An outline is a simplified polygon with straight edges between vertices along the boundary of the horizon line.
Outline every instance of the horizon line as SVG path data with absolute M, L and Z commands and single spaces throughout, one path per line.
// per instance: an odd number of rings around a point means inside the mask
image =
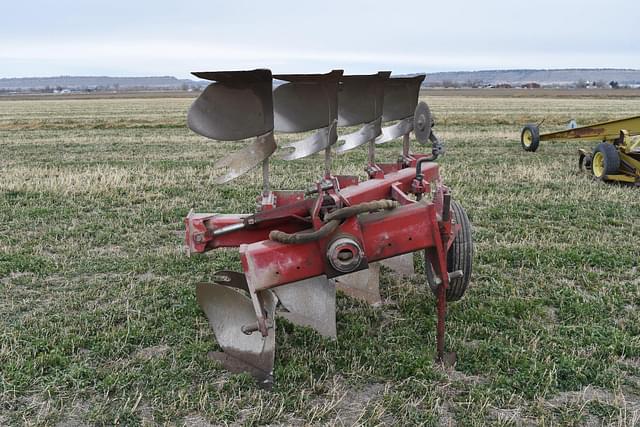
M 640 69 L 630 68 L 592 67 L 594 68 L 577 67 L 575 68 L 514 68 L 494 69 L 456 70 L 423 72 L 428 75 L 433 75 L 451 73 L 471 73 L 494 72 L 525 71 L 615 71 L 621 71 L 640 72 Z M 82 75 L 64 74 L 58 75 L 33 76 L 11 77 L 0 77 L 0 80 L 21 79 L 34 79 L 57 78 L 173 78 L 177 80 L 189 80 L 198 81 L 203 79 L 195 78 L 181 78 L 171 74 L 157 75 L 115 75 L 97 74 L 93 75 L 87 74 Z M 228 72 L 233 70 L 224 70 Z

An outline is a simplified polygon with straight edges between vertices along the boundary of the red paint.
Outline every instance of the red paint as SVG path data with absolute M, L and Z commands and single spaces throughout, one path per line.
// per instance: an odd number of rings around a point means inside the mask
M 357 269 L 366 268 L 368 263 L 423 249 L 441 282 L 438 294 L 438 317 L 437 334 L 439 359 L 444 354 L 444 330 L 446 310 L 446 291 L 449 279 L 446 268 L 447 252 L 458 226 L 452 227 L 451 220 L 443 221 L 444 194 L 449 190 L 440 181 L 438 165 L 430 162 L 422 164 L 422 181 L 416 180 L 417 159 L 427 156 L 415 155 L 396 163 L 375 165 L 368 180 L 359 183 L 357 177 L 345 176 L 331 177 L 322 184 L 318 184 L 316 195 L 304 199 L 304 192 L 273 192 L 260 199 L 265 201 L 262 211 L 249 215 L 192 214 L 186 218 L 186 242 L 191 252 L 204 252 L 222 247 L 239 247 L 243 271 L 247 279 L 260 330 L 265 335 L 267 330 L 258 292 L 267 289 L 325 274 L 330 278 L 344 274 L 333 269 L 327 258 L 327 249 L 337 237 L 349 237 L 359 244 L 365 257 Z M 320 240 L 299 244 L 284 244 L 269 240 L 269 231 L 276 230 L 292 233 L 308 230 L 316 230 L 324 224 L 322 220 L 324 213 L 334 209 L 384 199 L 399 201 L 400 206 L 389 211 L 366 214 L 345 219 L 335 232 Z M 243 228 L 220 234 L 220 229 L 243 223 Z M 418 203 L 415 198 L 424 195 L 423 199 Z

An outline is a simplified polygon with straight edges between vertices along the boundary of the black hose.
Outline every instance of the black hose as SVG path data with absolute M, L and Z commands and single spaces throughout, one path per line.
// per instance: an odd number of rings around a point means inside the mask
M 359 214 L 381 210 L 388 210 L 393 209 L 399 206 L 398 202 L 391 200 L 379 200 L 377 201 L 365 202 L 360 204 L 339 209 L 327 214 L 324 219 L 326 221 L 330 221 L 336 219 L 342 220 Z
M 269 239 L 280 243 L 289 244 L 296 244 L 305 243 L 321 239 L 327 236 L 336 230 L 340 224 L 340 220 L 334 220 L 326 223 L 318 229 L 310 232 L 306 231 L 290 234 L 278 230 L 274 230 L 269 233 Z
M 291 234 L 276 230 L 270 231 L 269 236 L 270 240 L 286 244 L 294 244 L 305 243 L 321 239 L 334 232 L 338 227 L 342 220 L 363 213 L 381 210 L 391 210 L 401 205 L 397 202 L 392 200 L 379 200 L 377 201 L 365 202 L 357 205 L 345 207 L 334 211 L 326 215 L 324 219 L 325 224 L 317 230 L 311 231 L 303 231 Z

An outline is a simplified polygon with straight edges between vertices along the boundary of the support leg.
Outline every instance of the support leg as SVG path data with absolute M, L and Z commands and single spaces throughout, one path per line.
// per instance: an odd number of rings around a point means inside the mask
M 437 305 L 437 334 L 436 338 L 437 344 L 437 361 L 443 364 L 445 355 L 445 333 L 446 311 L 447 307 L 446 298 L 446 290 L 444 283 L 440 283 L 438 290 Z
M 445 332 L 447 308 L 446 294 L 449 280 L 447 269 L 446 252 L 444 245 L 440 239 L 440 234 L 436 231 L 433 232 L 437 234 L 436 247 L 425 250 L 425 270 L 429 269 L 427 264 L 431 264 L 434 273 L 434 277 L 427 276 L 429 281 L 434 283 L 428 283 L 429 286 L 437 286 L 437 311 L 436 342 L 436 362 L 444 364 L 444 366 L 453 366 L 456 360 L 456 356 L 455 352 L 445 353 Z

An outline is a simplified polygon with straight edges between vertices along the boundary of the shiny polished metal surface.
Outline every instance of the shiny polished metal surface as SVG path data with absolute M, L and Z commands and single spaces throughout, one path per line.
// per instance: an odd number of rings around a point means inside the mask
M 348 134 L 338 136 L 338 143 L 336 146 L 336 153 L 342 153 L 358 147 L 368 142 L 374 141 L 382 133 L 381 126 L 381 116 L 379 118 L 370 123 L 367 123 L 355 132 Z
M 274 107 L 274 125 L 276 131 L 287 133 L 305 132 L 313 130 L 319 130 L 307 138 L 282 146 L 284 148 L 291 148 L 295 150 L 286 152 L 281 157 L 286 160 L 293 160 L 303 158 L 326 149 L 335 144 L 337 137 L 336 127 L 338 104 L 338 84 L 343 70 L 334 70 L 329 73 L 323 74 L 278 74 L 273 77 L 286 82 L 273 89 Z
M 277 147 L 272 131 L 256 138 L 253 142 L 241 149 L 217 161 L 213 166 L 214 181 L 219 184 L 228 182 L 249 171 L 270 157 Z
M 376 144 L 382 144 L 389 141 L 393 140 L 410 133 L 414 127 L 414 119 L 412 114 L 412 116 L 402 120 L 398 122 L 393 125 L 382 128 L 382 134 L 375 140 Z
M 274 123 L 273 118 L 272 79 L 270 70 L 255 70 L 251 71 L 217 72 L 206 72 L 194 73 L 196 76 L 214 80 L 193 103 L 189 109 L 187 118 L 189 128 L 199 134 L 215 140 L 232 141 L 245 139 L 268 133 L 273 129 Z
M 274 123 L 272 85 L 272 75 L 270 70 L 259 69 L 260 70 L 245 71 L 193 72 L 195 76 L 213 81 L 192 104 L 188 112 L 188 125 L 191 130 L 210 139 L 224 141 L 239 141 L 249 138 L 256 137 L 255 141 L 215 163 L 213 167 L 215 183 L 225 183 L 247 172 L 267 159 L 277 149 L 273 135 Z
M 286 152 L 282 155 L 282 159 L 287 160 L 294 160 L 304 158 L 328 148 L 335 144 L 337 137 L 337 121 L 334 121 L 331 125 L 320 129 L 308 137 L 302 140 L 290 143 L 282 144 L 280 147 L 284 149 L 293 149 L 292 151 Z
M 413 117 L 418 101 L 420 88 L 426 74 L 419 74 L 412 76 L 394 76 L 385 81 L 384 92 L 384 100 L 382 122 L 388 122 L 400 120 L 398 123 L 382 128 L 382 135 L 376 139 L 376 144 L 381 144 L 395 139 L 407 134 L 413 130 Z
M 324 275 L 278 287 L 273 290 L 276 294 L 281 304 L 288 311 L 278 313 L 283 317 L 295 324 L 312 328 L 325 337 L 336 338 L 336 298 L 335 285 Z
M 212 354 L 214 358 L 218 360 L 228 369 L 235 372 L 249 372 L 259 381 L 265 383 L 272 382 L 275 351 L 275 308 L 277 299 L 270 290 L 261 292 L 263 307 L 271 326 L 266 337 L 257 332 L 248 334 L 242 332 L 243 328 L 256 322 L 256 316 L 251 300 L 239 292 L 229 287 L 209 284 L 198 284 L 196 288 L 197 302 L 207 316 L 209 324 L 215 335 L 217 341 L 224 351 L 224 355 Z
M 338 144 L 335 152 L 342 153 L 348 151 L 376 139 L 382 132 L 381 128 L 384 98 L 384 86 L 391 73 L 386 71 L 371 75 L 348 75 L 342 77 L 338 94 L 338 127 L 345 127 L 365 124 L 358 130 L 348 134 L 338 136 Z

